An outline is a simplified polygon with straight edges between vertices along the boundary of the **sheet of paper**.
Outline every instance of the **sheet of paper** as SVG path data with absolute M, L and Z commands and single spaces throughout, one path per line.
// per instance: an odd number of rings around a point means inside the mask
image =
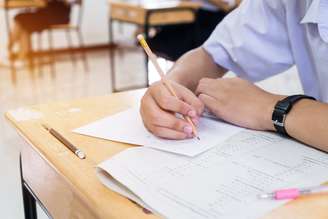
M 258 194 L 281 188 L 311 186 L 318 185 L 328 180 L 328 155 L 294 141 L 269 133 L 244 130 L 234 136 L 227 141 L 198 156 L 193 158 L 176 155 L 142 147 L 129 149 L 98 165 L 127 188 L 153 211 L 167 218 L 191 219 L 196 218 L 212 218 L 229 219 L 234 218 L 245 219 L 255 219 L 261 217 L 273 209 L 285 203 L 285 201 L 262 200 L 257 198 Z
M 197 138 L 177 141 L 173 140 L 166 140 L 158 138 L 147 131 L 142 122 L 141 117 L 137 108 L 131 108 L 127 110 L 105 118 L 92 123 L 77 129 L 74 132 L 81 134 L 100 138 L 110 140 L 144 146 L 153 148 L 173 153 L 189 156 L 194 156 L 203 152 L 224 141 L 242 129 L 238 127 L 219 121 L 207 118 L 201 118 L 198 129 L 200 140 L 196 139 Z

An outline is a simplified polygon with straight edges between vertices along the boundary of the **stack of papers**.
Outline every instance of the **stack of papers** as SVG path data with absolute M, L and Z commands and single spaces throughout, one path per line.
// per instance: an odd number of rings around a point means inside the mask
M 100 164 L 97 169 L 99 178 L 107 187 L 138 203 L 153 212 L 165 218 L 194 219 L 206 218 L 235 219 L 253 219 L 260 218 L 275 208 L 284 204 L 287 201 L 266 200 L 258 199 L 258 195 L 282 188 L 314 186 L 328 181 L 328 155 L 294 141 L 270 133 L 251 131 L 242 131 L 223 143 L 217 145 L 210 150 L 196 157 L 189 157 L 176 155 L 144 147 L 135 147 L 126 150 Z
M 191 219 L 195 218 L 212 218 L 229 219 L 233 218 L 246 219 L 253 219 L 261 217 L 273 209 L 287 202 L 286 201 L 264 200 L 258 199 L 259 194 L 270 192 L 277 189 L 295 187 L 302 187 L 318 185 L 328 180 L 328 155 L 295 141 L 281 137 L 273 133 L 246 130 L 212 119 L 202 118 L 198 129 L 201 140 L 196 139 L 177 141 L 165 140 L 155 137 L 145 129 L 137 109 L 133 108 L 128 110 L 100 120 L 75 130 L 77 133 L 105 139 L 139 145 L 144 147 L 132 147 L 112 157 L 98 165 L 97 172 L 100 180 L 105 186 L 134 201 L 153 212 L 165 218 Z

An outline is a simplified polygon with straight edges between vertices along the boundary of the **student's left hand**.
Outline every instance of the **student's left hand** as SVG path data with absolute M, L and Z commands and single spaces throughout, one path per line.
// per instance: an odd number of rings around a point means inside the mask
M 283 99 L 283 96 L 272 94 L 265 91 L 253 84 L 245 80 L 235 77 L 237 78 L 233 78 L 211 79 L 207 78 L 201 79 L 197 88 L 196 93 L 208 109 L 219 118 L 242 127 L 259 130 L 274 130 L 271 119 L 272 114 L 274 107 L 278 100 Z

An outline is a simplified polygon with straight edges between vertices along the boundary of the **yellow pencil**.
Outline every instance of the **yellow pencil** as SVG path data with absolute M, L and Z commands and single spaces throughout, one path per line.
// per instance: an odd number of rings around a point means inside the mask
M 152 62 L 161 78 L 161 80 L 163 83 L 167 88 L 171 94 L 177 98 L 179 98 L 178 97 L 175 91 L 168 80 L 166 80 L 164 71 L 162 70 L 157 61 L 157 57 L 151 50 L 147 43 L 142 34 L 138 34 L 137 38 L 148 56 L 151 62 Z M 189 116 L 183 116 L 186 121 L 191 125 L 194 136 L 197 137 L 198 140 L 200 140 L 199 136 L 198 135 L 197 130 L 194 124 Z

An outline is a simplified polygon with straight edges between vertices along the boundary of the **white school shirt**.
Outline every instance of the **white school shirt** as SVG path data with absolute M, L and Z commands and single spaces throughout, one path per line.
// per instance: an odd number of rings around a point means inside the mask
M 243 0 L 241 5 L 227 16 L 216 28 L 208 40 L 204 43 L 203 47 L 212 57 L 217 64 L 236 73 L 239 77 L 254 81 L 259 81 L 284 71 L 293 65 L 296 64 L 305 94 L 310 95 L 324 102 L 328 103 L 328 0 Z

